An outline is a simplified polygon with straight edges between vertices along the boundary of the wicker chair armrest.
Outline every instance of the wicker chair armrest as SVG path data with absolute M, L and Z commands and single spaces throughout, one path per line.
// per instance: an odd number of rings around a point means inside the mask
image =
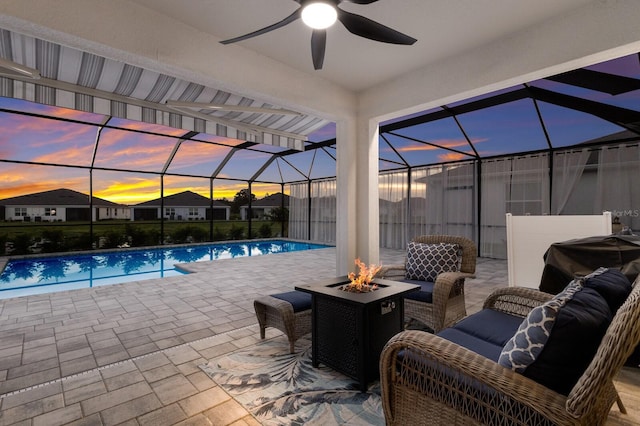
M 522 287 L 504 287 L 496 290 L 488 296 L 484 303 L 483 308 L 496 310 L 502 312 L 513 315 L 524 317 L 534 308 L 546 302 L 551 299 L 553 295 L 534 289 Z
M 397 264 L 391 265 L 382 266 L 376 275 L 376 277 L 387 279 L 396 277 L 394 278 L 402 277 L 404 278 L 406 270 L 404 264 Z
M 450 396 L 443 395 L 448 391 L 455 390 L 462 383 L 482 391 L 473 393 L 461 385 L 461 393 L 456 394 L 456 403 L 470 407 L 479 404 L 491 411 L 490 416 L 498 420 L 512 419 L 515 412 L 520 411 L 519 407 L 542 417 L 546 417 L 559 424 L 574 424 L 576 420 L 567 413 L 565 408 L 566 397 L 465 348 L 432 334 L 415 330 L 401 332 L 388 341 L 382 352 L 380 362 L 380 371 L 383 407 L 388 424 L 424 424 L 424 418 L 439 417 L 439 406 L 451 404 Z M 400 413 L 396 411 L 394 405 L 399 404 L 398 400 L 422 401 L 426 403 Z M 409 369 L 416 368 L 401 379 L 399 369 L 403 368 L 398 356 L 401 350 Z M 424 366 L 436 366 L 440 374 L 431 374 L 427 379 Z M 422 366 L 416 366 L 416 359 L 425 361 Z M 434 410 L 433 414 L 428 414 L 424 411 Z M 512 412 L 500 412 L 506 410 Z
M 467 278 L 475 278 L 475 274 L 460 272 L 443 272 L 438 275 L 434 284 L 437 286 L 441 285 L 452 286 L 455 282 L 459 280 L 463 280 Z

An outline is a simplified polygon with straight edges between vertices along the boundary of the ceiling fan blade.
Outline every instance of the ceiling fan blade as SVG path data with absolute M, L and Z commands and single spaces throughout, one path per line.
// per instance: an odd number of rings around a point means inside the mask
M 356 35 L 376 41 L 394 44 L 411 45 L 417 41 L 416 39 L 365 17 L 345 11 L 341 9 L 337 9 L 338 13 L 338 18 L 348 31 Z
M 287 17 L 282 20 L 278 22 L 263 28 L 247 34 L 241 36 L 225 40 L 219 42 L 222 44 L 229 44 L 248 39 L 253 37 L 258 36 L 282 27 L 300 18 L 301 14 L 301 8 L 299 8 Z
M 311 41 L 311 46 L 312 58 L 315 70 L 322 70 L 326 47 L 326 30 L 313 30 Z
M 272 108 L 243 106 L 239 105 L 221 104 L 199 103 L 195 102 L 179 101 L 168 100 L 164 103 L 169 106 L 185 108 L 208 109 L 212 110 L 227 111 L 258 113 L 278 114 L 287 115 L 303 115 L 300 113 L 292 110 Z

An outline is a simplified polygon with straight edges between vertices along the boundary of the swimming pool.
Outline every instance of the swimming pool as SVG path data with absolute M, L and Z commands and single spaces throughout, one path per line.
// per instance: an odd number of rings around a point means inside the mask
M 0 299 L 28 295 L 68 290 L 180 275 L 184 273 L 175 267 L 176 264 L 258 255 L 324 248 L 329 247 L 325 245 L 280 240 L 249 242 L 235 242 L 147 249 L 129 249 L 117 251 L 78 254 L 52 257 L 40 257 L 10 260 L 0 275 Z

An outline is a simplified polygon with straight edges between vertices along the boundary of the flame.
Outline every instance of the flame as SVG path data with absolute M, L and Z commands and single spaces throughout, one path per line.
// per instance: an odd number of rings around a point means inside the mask
M 358 258 L 354 261 L 360 270 L 357 276 L 355 272 L 351 272 L 347 275 L 351 282 L 345 288 L 345 290 L 359 292 L 373 291 L 377 288 L 376 284 L 371 285 L 371 282 L 377 273 L 382 267 L 371 264 L 369 267 Z

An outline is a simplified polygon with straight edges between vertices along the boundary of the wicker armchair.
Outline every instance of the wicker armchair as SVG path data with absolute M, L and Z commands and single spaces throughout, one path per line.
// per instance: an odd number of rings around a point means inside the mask
M 474 242 L 464 237 L 443 235 L 428 235 L 415 237 L 412 241 L 418 243 L 432 244 L 439 243 L 451 243 L 460 245 L 462 249 L 462 260 L 459 272 L 445 272 L 438 275 L 434 284 L 432 303 L 428 303 L 405 298 L 404 307 L 406 321 L 412 318 L 423 323 L 436 332 L 451 325 L 466 315 L 466 310 L 464 290 L 465 278 L 474 278 L 475 274 L 477 254 L 477 248 Z M 376 276 L 391 280 L 401 280 L 405 278 L 406 269 L 405 264 L 383 266 Z
M 619 308 L 590 364 L 567 396 L 555 392 L 526 377 L 438 336 L 419 331 L 405 331 L 393 337 L 383 349 L 380 362 L 383 407 L 387 425 L 475 425 L 479 424 L 522 425 L 602 425 L 606 420 L 611 407 L 616 400 L 624 414 L 624 409 L 613 384 L 613 379 L 640 340 L 640 284 L 635 286 L 625 303 Z M 531 289 L 509 288 L 496 293 L 485 302 L 485 307 L 524 316 L 532 307 L 542 303 L 551 296 Z

